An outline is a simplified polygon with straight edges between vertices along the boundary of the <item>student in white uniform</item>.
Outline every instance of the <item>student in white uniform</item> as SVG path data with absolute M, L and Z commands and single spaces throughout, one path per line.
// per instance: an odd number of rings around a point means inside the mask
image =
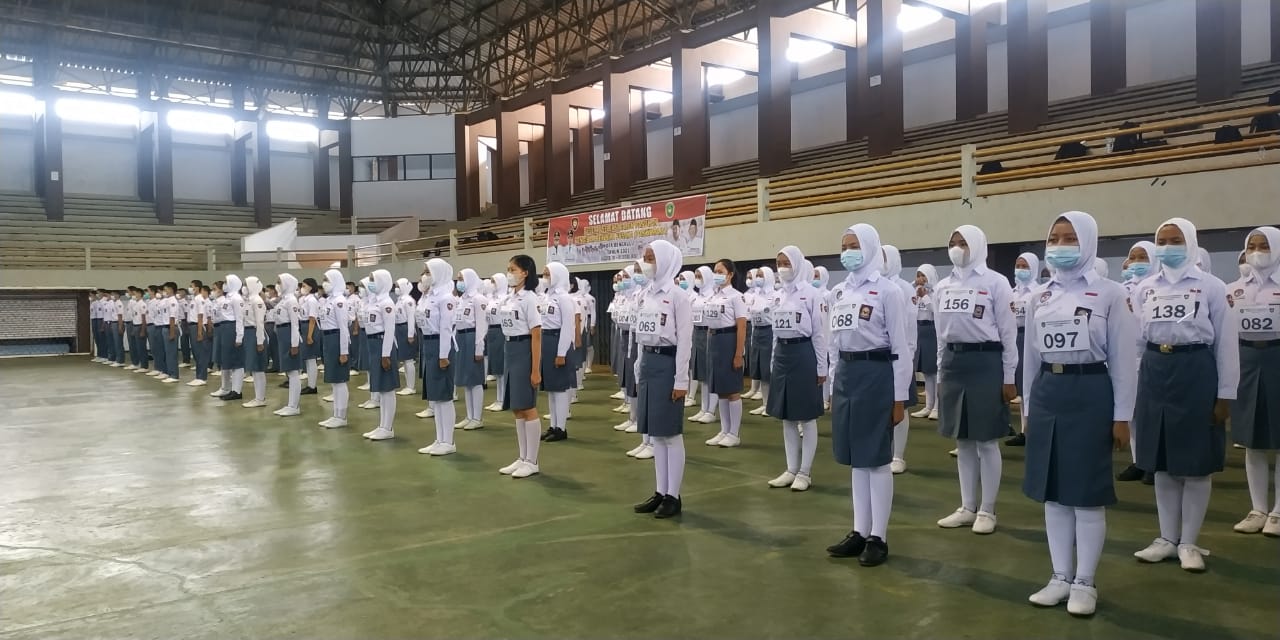
M 685 450 L 683 438 L 683 400 L 689 380 L 689 361 L 693 330 L 689 297 L 674 282 L 683 262 L 680 249 L 664 239 L 652 242 L 644 253 L 640 270 L 652 282 L 642 290 L 638 303 L 635 326 L 635 340 L 640 354 L 636 364 L 638 385 L 637 416 L 640 432 L 651 440 L 655 465 L 655 492 L 648 500 L 634 506 L 635 513 L 653 513 L 656 518 L 663 519 L 680 515 L 682 508 L 681 492 L 685 466 Z
M 693 271 L 688 270 L 680 272 L 678 279 L 678 285 L 685 293 L 688 297 L 691 303 L 691 315 L 692 313 L 692 303 L 698 298 L 698 294 L 695 288 L 695 275 Z M 699 382 L 691 376 L 689 392 L 685 395 L 685 407 L 689 408 L 699 404 L 698 399 Z M 691 375 L 693 365 L 691 363 Z
M 456 414 L 453 399 L 455 386 L 454 373 L 455 360 L 463 355 L 455 352 L 455 319 L 458 313 L 458 299 L 455 294 L 452 265 L 439 258 L 426 260 L 425 271 L 420 281 L 424 287 L 418 306 L 419 327 L 421 331 L 421 356 L 423 361 L 422 396 L 432 407 L 435 427 L 435 440 L 429 445 L 418 449 L 419 453 L 437 456 L 449 455 L 457 452 L 454 437 Z
M 227 402 L 242 399 L 242 392 L 245 376 L 243 351 L 241 341 L 243 337 L 243 298 L 240 292 L 242 285 L 240 278 L 233 274 L 226 276 L 222 291 L 223 295 L 217 298 L 213 317 L 215 328 L 215 338 L 218 345 L 221 383 L 220 388 L 209 395 Z
M 331 417 L 318 424 L 324 428 L 341 428 L 348 425 L 347 414 L 349 403 L 349 372 L 351 345 L 349 307 L 345 281 L 341 272 L 336 269 L 329 269 L 325 274 L 324 288 L 327 293 L 320 310 L 320 330 L 325 344 L 322 352 L 325 360 L 324 381 L 332 386 L 333 411 Z
M 709 372 L 709 342 L 708 319 L 705 313 L 707 301 L 714 289 L 714 273 L 711 267 L 701 266 L 696 269 L 693 284 L 695 295 L 691 303 L 692 322 L 694 326 L 693 351 L 691 362 L 691 375 L 695 389 L 693 394 L 697 396 L 697 388 L 701 382 L 702 392 L 699 412 L 689 418 L 689 421 L 710 424 L 716 421 L 716 415 L 719 408 L 719 398 L 707 384 Z
M 1066 601 L 1069 614 L 1087 617 L 1095 612 L 1097 596 L 1095 578 L 1105 539 L 1105 508 L 1116 501 L 1111 469 L 1112 450 L 1126 446 L 1136 390 L 1136 322 L 1129 310 L 1125 288 L 1097 274 L 1095 262 L 1098 240 L 1097 222 L 1087 213 L 1072 211 L 1058 216 L 1049 228 L 1044 258 L 1052 275 L 1050 282 L 1034 287 L 1026 311 L 1024 360 L 1023 407 L 1027 418 L 1026 467 L 1023 494 L 1044 505 L 1045 527 L 1053 573 L 1047 585 L 1029 597 L 1031 604 L 1050 608 Z
M 621 290 L 618 304 L 619 318 L 618 325 L 620 333 L 618 354 L 619 358 L 618 377 L 623 397 L 623 404 L 614 411 L 628 413 L 627 419 L 612 428 L 617 431 L 632 433 L 638 433 L 638 424 L 636 418 L 637 407 L 635 400 L 637 391 L 634 365 L 638 356 L 634 340 L 634 326 L 639 294 L 647 280 L 640 271 L 638 264 L 629 264 L 623 269 L 620 284 Z
M 111 366 L 117 368 L 125 368 L 125 352 L 124 348 L 127 326 L 125 309 L 126 299 L 123 292 L 113 290 L 108 312 L 111 323 L 110 333 L 113 346 L 113 359 Z
M 938 521 L 940 528 L 970 526 L 975 534 L 991 534 L 997 524 L 995 508 L 1002 471 L 999 439 L 1009 433 L 1009 403 L 1016 395 L 1014 377 L 1017 365 L 1016 324 L 1011 306 L 1012 298 L 1008 280 L 986 266 L 987 250 L 986 234 L 973 225 L 960 225 L 951 235 L 948 254 L 954 266 L 953 273 L 938 284 L 935 294 L 938 351 L 940 434 L 957 442 L 961 505 L 954 513 Z
M 829 328 L 827 324 L 829 317 L 830 273 L 826 267 L 818 266 L 813 269 L 813 286 L 818 289 L 823 301 L 823 316 L 821 325 L 829 334 Z M 828 356 L 828 378 L 822 387 L 824 410 L 829 411 L 831 404 L 831 397 L 833 389 L 833 381 L 830 370 L 835 367 Z M 826 344 L 830 345 L 829 336 Z
M 302 391 L 301 372 L 303 365 L 302 359 L 304 311 L 297 295 L 299 283 L 296 277 L 288 273 L 278 274 L 277 289 L 282 293 L 275 307 L 276 321 L 276 343 L 278 351 L 277 360 L 280 370 L 286 373 L 288 386 L 288 398 L 285 406 L 273 412 L 276 416 L 289 417 L 301 415 L 300 400 Z
M 460 279 L 456 280 L 455 287 L 458 294 L 454 317 L 457 352 L 454 364 L 454 383 L 464 396 L 465 417 L 454 425 L 456 429 L 475 430 L 483 427 L 483 400 L 485 375 L 484 362 L 487 334 L 486 308 L 489 300 L 483 293 L 482 281 L 473 269 L 461 269 Z
M 484 408 L 490 411 L 502 411 L 505 394 L 505 337 L 503 333 L 500 313 L 503 302 L 510 293 L 510 289 L 505 272 L 492 275 L 494 290 L 488 302 L 486 316 L 490 329 L 486 341 L 486 347 L 488 354 L 488 375 L 496 380 L 495 389 L 496 395 L 495 402 Z
M 546 286 L 546 292 L 539 310 L 542 322 L 542 337 L 547 341 L 542 350 L 541 362 L 534 365 L 541 367 L 541 389 L 547 392 L 550 405 L 548 431 L 540 436 L 540 440 L 552 442 L 566 439 L 570 404 L 570 392 L 577 384 L 576 376 L 575 347 L 580 344 L 580 320 L 577 303 L 569 292 L 570 276 L 566 266 L 557 262 L 552 262 L 544 266 L 541 282 Z
M 748 301 L 748 312 L 752 326 L 751 339 L 751 348 L 748 358 L 748 372 L 754 383 L 759 385 L 755 394 L 743 395 L 744 399 L 763 399 L 768 397 L 772 380 L 771 368 L 774 343 L 772 310 L 777 304 L 781 293 L 775 289 L 775 274 L 770 267 L 761 267 L 758 272 L 754 294 Z M 749 412 L 752 415 L 765 415 L 767 406 L 763 402 L 760 407 Z
M 754 347 L 753 340 L 755 333 L 755 325 L 749 319 L 747 326 L 747 334 L 745 344 L 746 363 L 744 369 L 747 380 L 750 384 L 749 389 L 741 395 L 743 400 L 752 400 L 762 396 L 758 396 L 760 384 L 758 379 L 754 376 L 751 364 Z M 744 284 L 745 289 L 743 294 L 749 313 L 757 295 L 759 283 L 759 269 L 749 269 L 746 275 Z
M 193 288 L 195 292 L 191 299 L 188 311 L 188 327 L 191 334 L 191 345 L 194 363 L 195 375 L 194 379 L 188 382 L 187 386 L 204 386 L 207 382 L 209 363 L 209 350 L 211 335 L 211 324 L 208 319 L 209 311 L 208 288 L 198 281 L 193 281 Z
M 267 364 L 266 343 L 267 339 L 266 320 L 267 310 L 266 303 L 261 296 L 264 287 L 256 276 L 248 276 L 245 281 L 247 295 L 241 308 L 241 321 L 237 326 L 236 345 L 242 350 L 245 373 L 252 375 L 255 398 L 241 405 L 246 408 L 266 407 L 266 370 Z
M 542 382 L 541 369 L 537 364 L 542 358 L 541 318 L 536 293 L 539 279 L 535 261 L 527 255 L 516 255 L 508 264 L 507 277 L 512 286 L 512 293 L 503 300 L 500 312 L 505 340 L 506 388 L 503 409 L 513 411 L 519 448 L 519 456 L 516 461 L 499 469 L 500 473 L 517 478 L 526 478 L 539 473 L 540 421 L 536 404 L 536 391 Z
M 823 415 L 822 389 L 828 373 L 828 353 L 825 321 L 824 292 L 812 285 L 813 265 L 797 247 L 789 245 L 782 248 L 776 256 L 777 273 L 784 285 L 771 312 L 773 348 L 771 366 L 773 377 L 766 400 L 766 414 L 782 421 L 786 468 L 782 474 L 767 483 L 774 488 L 790 487 L 791 491 L 807 491 L 812 483 L 812 467 L 817 447 L 817 418 Z
M 920 411 L 912 413 L 912 417 L 938 420 L 937 397 L 937 370 L 938 362 L 936 354 L 938 344 L 935 321 L 934 288 L 939 281 L 936 268 L 929 264 L 922 264 L 917 269 L 915 280 L 915 292 L 911 300 L 917 305 L 916 352 L 914 370 L 919 373 L 923 379 L 925 390 L 925 404 Z
M 1132 246 L 1127 256 L 1127 267 L 1129 274 L 1122 283 L 1131 298 L 1138 285 L 1150 275 L 1158 264 L 1155 258 L 1155 244 L 1149 241 L 1139 241 Z M 1118 481 L 1141 481 L 1149 486 L 1154 483 L 1154 475 L 1146 472 L 1137 466 L 1137 448 L 1135 442 L 1136 427 L 1131 421 L 1130 430 L 1130 440 L 1131 464 L 1115 476 Z M 1136 318 L 1142 309 L 1138 308 L 1129 310 Z M 1141 349 L 1137 359 L 1140 365 Z
M 881 247 L 883 262 L 880 273 L 889 282 L 897 286 L 903 294 L 904 310 L 904 331 L 908 346 L 908 359 L 914 366 L 917 344 L 918 306 L 913 300 L 916 288 L 901 277 L 902 265 L 900 250 L 895 246 L 886 244 Z M 890 464 L 891 472 L 898 475 L 906 471 L 905 451 L 909 433 L 910 417 L 905 415 L 894 427 L 893 436 L 893 458 Z M 918 396 L 913 371 L 903 409 L 908 412 L 916 404 Z
M 320 301 L 321 287 L 314 278 L 306 278 L 299 284 L 301 315 L 301 327 L 303 338 L 301 349 L 302 361 L 306 376 L 306 382 L 301 391 L 301 395 L 314 395 L 318 393 L 319 375 L 319 363 L 323 350 L 323 338 L 320 327 Z
M 395 303 L 391 297 L 393 282 L 390 272 L 384 269 L 374 270 L 366 285 L 367 299 L 362 307 L 361 325 L 366 345 L 366 353 L 369 357 L 368 370 L 371 398 L 376 397 L 379 411 L 379 426 L 373 430 L 362 435 L 372 441 L 389 440 L 394 438 L 394 420 L 397 403 L 396 390 L 400 385 L 394 326 Z
M 1250 534 L 1260 532 L 1269 537 L 1280 537 L 1280 459 L 1276 456 L 1280 447 L 1280 229 L 1269 226 L 1254 229 L 1246 236 L 1244 257 L 1247 274 L 1228 288 L 1231 321 L 1239 328 L 1241 373 L 1237 397 L 1231 408 L 1231 428 L 1233 443 L 1245 447 L 1245 469 L 1252 509 L 1233 529 L 1238 532 Z M 1274 462 L 1275 500 L 1268 511 L 1269 465 Z
M 131 365 L 128 370 L 139 372 L 146 370 L 149 358 L 146 339 L 145 307 L 142 297 L 142 290 L 136 287 L 131 287 L 131 298 L 128 304 L 130 329 L 129 335 L 130 339 Z
M 1204 571 L 1204 551 L 1196 545 L 1211 493 L 1212 474 L 1223 469 L 1225 457 L 1225 423 L 1239 387 L 1240 367 L 1237 325 L 1229 317 L 1224 283 L 1195 266 L 1198 245 L 1195 226 L 1183 218 L 1173 218 L 1158 226 L 1155 238 L 1160 270 L 1138 286 L 1131 299 L 1132 308 L 1141 314 L 1141 340 L 1145 343 L 1139 375 L 1138 398 L 1134 414 L 1139 468 L 1154 472 L 1160 535 L 1146 548 L 1134 554 L 1140 561 L 1156 563 L 1176 556 L 1185 571 Z
M 152 369 L 145 374 L 149 377 L 159 378 L 166 375 L 167 368 L 166 355 L 164 345 L 164 330 L 168 324 L 168 318 L 161 309 L 161 303 L 163 299 L 163 292 L 156 285 L 149 285 L 146 300 L 146 316 L 148 325 L 148 344 L 152 359 Z
M 848 228 L 841 238 L 841 263 L 850 275 L 831 292 L 829 326 L 832 333 L 833 352 L 838 359 L 832 407 L 832 442 L 836 462 L 851 467 L 851 488 L 853 511 L 853 530 L 840 542 L 826 549 L 833 558 L 857 557 L 862 566 L 877 566 L 888 559 L 887 530 L 893 502 L 893 474 L 891 468 L 894 428 L 905 416 L 904 403 L 911 385 L 912 365 L 907 337 L 906 293 L 884 279 L 879 234 L 870 224 L 856 224 Z
M 1032 291 L 1039 287 L 1038 278 L 1040 271 L 1040 260 L 1033 252 L 1026 252 L 1019 255 L 1015 263 L 1013 290 L 1013 310 L 1017 325 L 1017 345 L 1019 356 L 1018 368 L 1015 373 L 1015 382 L 1018 396 L 1023 397 L 1023 377 L 1024 367 L 1022 359 L 1026 335 L 1025 320 L 1028 307 L 1031 303 Z M 1019 447 L 1025 445 L 1025 434 L 1026 426 L 1022 411 L 1019 411 L 1020 428 L 1019 433 L 1005 441 L 1004 445 Z
M 396 283 L 392 298 L 395 303 L 394 316 L 397 345 L 397 357 L 404 365 L 404 385 L 396 393 L 403 396 L 416 394 L 416 383 L 418 378 L 417 361 L 419 354 L 419 346 L 416 341 L 418 332 L 415 320 L 417 303 L 412 296 L 412 288 L 407 278 L 400 278 Z
M 719 433 L 707 441 L 706 445 L 727 448 L 741 446 L 740 432 L 742 415 L 741 393 L 744 379 L 746 326 L 748 314 L 742 293 L 734 285 L 736 267 L 732 261 L 726 258 L 716 261 L 712 278 L 713 288 L 703 304 L 703 316 L 708 328 L 708 390 L 719 398 L 721 428 Z

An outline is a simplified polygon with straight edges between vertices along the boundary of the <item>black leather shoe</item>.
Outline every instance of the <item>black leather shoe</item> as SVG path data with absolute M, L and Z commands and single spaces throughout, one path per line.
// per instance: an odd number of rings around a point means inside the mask
M 837 544 L 827 547 L 827 551 L 831 557 L 842 558 L 859 557 L 866 548 L 867 540 L 855 531 L 851 531 L 844 540 Z
M 315 387 L 306 387 L 304 386 L 301 391 L 301 395 L 314 395 L 318 393 L 317 388 Z
M 877 536 L 872 536 L 866 540 L 865 548 L 859 557 L 859 562 L 861 566 L 868 567 L 878 566 L 886 561 L 888 556 L 888 550 L 887 543 Z
M 548 441 L 556 429 L 553 427 L 549 427 L 540 437 L 540 441 Z
M 237 392 L 231 391 L 226 394 L 222 395 L 219 399 L 223 401 L 232 401 L 244 399 L 243 398 L 242 394 Z
M 1116 481 L 1129 482 L 1142 480 L 1145 474 L 1144 471 L 1137 467 L 1136 465 L 1130 464 L 1128 467 L 1116 475 Z
M 661 503 L 654 513 L 655 518 L 662 519 L 668 518 L 680 515 L 682 508 L 682 504 L 680 498 L 666 494 L 662 499 Z
M 568 436 L 566 431 L 562 429 L 554 428 L 543 437 L 543 440 L 547 442 L 556 442 L 568 439 Z
M 1154 485 L 1154 472 L 1145 472 L 1141 480 L 1142 484 L 1150 486 Z
M 1004 445 L 1012 447 L 1024 447 L 1026 444 L 1026 439 L 1024 434 L 1020 433 L 1004 441 Z
M 289 387 L 289 382 L 286 380 L 279 385 L 279 388 L 286 389 Z
M 643 502 L 633 506 L 635 513 L 654 513 L 662 503 L 664 498 L 663 494 L 655 492 L 650 498 Z

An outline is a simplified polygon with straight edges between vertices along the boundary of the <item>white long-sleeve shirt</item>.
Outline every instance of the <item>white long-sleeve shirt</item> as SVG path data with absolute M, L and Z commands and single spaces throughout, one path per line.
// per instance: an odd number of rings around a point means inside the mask
M 673 389 L 684 391 L 688 389 L 693 330 L 690 297 L 674 283 L 665 283 L 660 287 L 647 287 L 637 301 L 635 341 L 641 346 L 676 347 L 675 375 Z M 637 372 L 646 355 L 641 348 L 637 361 Z
M 808 281 L 798 278 L 792 283 L 781 290 L 771 314 L 773 325 L 772 335 L 775 343 L 781 339 L 810 338 L 816 357 L 816 376 L 821 377 L 826 376 L 829 370 L 828 362 L 827 334 L 825 325 L 826 315 L 824 307 L 825 290 L 820 290 L 812 286 Z
M 940 281 L 934 291 L 934 306 L 938 348 L 937 357 L 940 372 L 942 368 L 942 356 L 949 343 L 971 343 L 998 342 L 1002 344 L 1003 383 L 1009 385 L 1014 383 L 1019 356 L 1016 345 L 1017 326 L 1011 306 L 1012 296 L 1008 282 L 1004 277 L 984 266 L 978 266 L 963 277 L 954 272 Z
M 1162 270 L 1144 280 L 1135 290 L 1130 300 L 1134 311 L 1139 315 L 1141 324 L 1140 340 L 1144 342 L 1167 345 L 1207 344 L 1214 350 L 1217 369 L 1219 399 L 1236 399 L 1240 373 L 1237 323 L 1228 321 L 1228 307 L 1225 284 L 1220 280 L 1193 267 L 1176 282 L 1171 281 Z
M 902 291 L 874 270 L 863 280 L 856 283 L 847 278 L 830 291 L 829 295 L 830 309 L 829 325 L 832 335 L 833 353 L 837 358 L 839 352 L 862 352 L 888 349 L 896 357 L 892 362 L 895 401 L 905 402 L 911 390 L 914 365 L 906 335 L 905 310 L 909 300 L 904 300 Z

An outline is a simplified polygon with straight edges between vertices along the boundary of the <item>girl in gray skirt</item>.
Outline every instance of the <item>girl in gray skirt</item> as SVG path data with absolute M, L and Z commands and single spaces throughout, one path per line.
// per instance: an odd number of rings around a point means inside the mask
M 474 270 L 468 268 L 461 271 L 461 279 L 456 282 L 455 287 L 459 294 L 457 301 L 458 308 L 455 314 L 455 333 L 457 344 L 457 355 L 455 364 L 454 382 L 463 392 L 466 417 L 455 425 L 459 429 L 470 430 L 482 428 L 483 397 L 485 376 L 484 357 L 487 339 L 486 322 L 488 299 L 482 292 L 482 281 Z
M 534 364 L 541 362 L 542 354 L 541 316 L 535 291 L 540 283 L 535 261 L 527 255 L 516 255 L 508 264 L 507 277 L 512 286 L 512 293 L 501 302 L 500 315 L 505 341 L 505 360 L 506 370 L 504 408 L 513 411 L 519 448 L 519 458 L 498 471 L 514 478 L 525 478 L 539 473 L 540 422 L 536 404 L 536 389 L 542 383 L 541 369 Z
M 488 411 L 502 411 L 505 394 L 505 339 L 503 333 L 500 314 L 502 304 L 510 293 L 510 289 L 505 272 L 492 275 L 493 290 L 489 297 L 486 312 L 489 325 L 489 331 L 485 341 L 487 357 L 487 374 L 495 380 L 496 397 L 493 403 L 485 407 Z
M 422 345 L 422 396 L 434 410 L 435 439 L 432 444 L 419 449 L 419 453 L 435 456 L 449 455 L 457 451 L 454 441 L 455 418 L 454 395 L 454 366 L 455 318 L 458 313 L 452 266 L 441 258 L 431 258 L 426 263 L 425 280 L 420 280 L 425 287 L 420 298 L 418 314 Z
M 741 292 L 735 288 L 736 267 L 730 259 L 722 259 L 716 262 L 712 276 L 712 288 L 703 305 L 703 319 L 707 326 L 708 344 L 707 367 L 707 390 L 718 398 L 721 428 L 717 435 L 706 441 L 706 445 L 727 448 L 740 446 L 740 433 L 742 413 L 741 393 L 744 381 L 745 348 L 747 313 L 745 301 Z
M 749 396 L 754 399 L 764 399 L 768 397 L 772 378 L 771 371 L 773 348 L 773 322 L 772 309 L 776 305 L 780 292 L 774 289 L 775 278 L 773 270 L 768 267 L 760 267 L 759 272 L 759 283 L 755 296 L 748 301 L 748 312 L 752 326 L 751 343 L 747 365 L 749 378 L 761 385 L 756 395 Z M 759 408 L 752 410 L 750 415 L 765 415 L 767 404 L 762 404 Z
M 363 305 L 361 322 L 368 359 L 368 371 L 371 398 L 377 398 L 377 406 L 380 410 L 378 427 L 362 435 L 373 441 L 394 439 L 394 421 L 396 406 L 396 390 L 400 386 L 395 337 L 394 303 L 390 295 L 393 284 L 391 274 L 385 268 L 372 272 L 372 277 L 366 285 L 366 298 Z
M 552 442 L 566 439 L 570 402 L 570 390 L 577 385 L 575 347 L 580 345 L 580 330 L 581 324 L 577 304 L 569 293 L 570 276 L 566 267 L 558 262 L 550 262 L 544 269 L 547 292 L 541 311 L 542 333 L 548 343 L 542 352 L 542 359 L 533 366 L 541 368 L 542 380 L 541 388 L 548 393 L 550 406 L 550 429 L 540 439 Z

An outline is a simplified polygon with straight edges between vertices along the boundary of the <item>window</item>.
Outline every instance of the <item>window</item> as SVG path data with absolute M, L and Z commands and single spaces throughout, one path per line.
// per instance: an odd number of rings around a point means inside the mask
M 355 182 L 398 181 L 421 180 L 435 180 L 456 179 L 455 156 L 451 154 L 433 154 L 366 156 L 353 158 Z

